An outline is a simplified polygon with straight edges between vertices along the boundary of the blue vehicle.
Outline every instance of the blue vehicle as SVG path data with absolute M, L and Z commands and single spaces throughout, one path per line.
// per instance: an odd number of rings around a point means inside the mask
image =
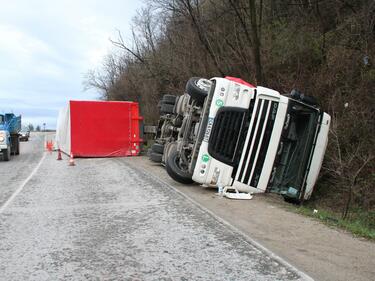
M 4 114 L 0 114 L 0 150 L 4 161 L 9 161 L 11 155 L 18 155 L 20 151 L 19 146 L 20 148 L 19 141 L 19 133 L 21 130 L 21 116 L 16 116 L 12 113 L 8 113 Z

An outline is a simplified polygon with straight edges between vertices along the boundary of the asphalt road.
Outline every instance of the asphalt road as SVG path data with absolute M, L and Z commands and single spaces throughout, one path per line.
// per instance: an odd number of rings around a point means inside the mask
M 42 136 L 35 136 L 29 143 L 22 143 L 21 155 L 9 162 L 0 162 L 2 181 L 0 191 L 0 280 L 302 280 L 308 277 L 263 249 L 256 246 L 248 239 L 226 225 L 206 211 L 187 199 L 167 184 L 151 176 L 147 172 L 127 164 L 120 159 L 76 159 L 76 167 L 68 166 L 67 156 L 63 161 L 56 161 L 56 155 L 43 152 Z
M 43 155 L 44 134 L 41 133 L 37 134 L 34 133 L 28 142 L 20 142 L 20 155 L 15 156 L 11 156 L 11 161 L 7 162 L 3 162 L 0 155 L 0 177 L 1 181 L 0 186 L 0 208 L 25 180 L 31 174 L 33 170 L 37 165 Z

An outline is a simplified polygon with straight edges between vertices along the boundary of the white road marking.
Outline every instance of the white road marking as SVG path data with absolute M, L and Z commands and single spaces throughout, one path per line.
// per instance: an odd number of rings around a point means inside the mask
M 5 210 L 12 202 L 16 197 L 22 190 L 25 186 L 35 174 L 38 170 L 46 156 L 46 153 L 44 153 L 42 158 L 40 160 L 36 167 L 33 170 L 29 176 L 24 180 L 20 186 L 11 196 L 1 207 L 0 210 L 0 214 L 2 214 Z

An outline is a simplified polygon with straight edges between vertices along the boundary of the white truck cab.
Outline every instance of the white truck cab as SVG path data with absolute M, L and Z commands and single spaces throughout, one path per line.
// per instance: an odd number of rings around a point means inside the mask
M 298 201 L 307 200 L 311 195 L 320 170 L 327 144 L 330 121 L 330 116 L 313 105 L 308 104 L 303 101 L 303 95 L 299 100 L 284 96 L 274 90 L 263 87 L 255 87 L 248 83 L 237 78 L 227 77 L 225 78 L 211 78 L 212 83 L 205 103 L 200 130 L 204 130 L 203 138 L 200 142 L 198 156 L 191 167 L 192 179 L 196 182 L 208 185 L 220 186 L 239 191 L 252 193 L 273 192 L 281 194 L 287 199 Z
M 173 111 L 173 131 L 178 132 L 178 136 L 165 145 L 163 157 L 168 175 L 177 181 L 185 184 L 195 182 L 210 186 L 216 186 L 224 189 L 228 197 L 231 192 L 249 194 L 254 193 L 273 192 L 281 194 L 288 201 L 300 202 L 310 198 L 321 167 L 327 144 L 330 121 L 330 116 L 319 108 L 314 98 L 306 96 L 294 90 L 290 95 L 282 95 L 277 91 L 263 87 L 256 87 L 238 78 L 231 77 L 206 79 L 193 76 L 187 83 L 185 94 L 177 99 Z

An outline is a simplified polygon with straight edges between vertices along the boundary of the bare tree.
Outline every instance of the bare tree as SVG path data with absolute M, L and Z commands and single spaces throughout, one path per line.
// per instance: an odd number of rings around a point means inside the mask
M 103 99 L 110 99 L 110 93 L 112 88 L 116 86 L 117 81 L 126 68 L 122 58 L 117 58 L 115 54 L 111 53 L 106 56 L 104 60 L 100 70 L 90 70 L 86 73 L 84 81 L 84 90 L 87 90 L 91 88 L 94 88 L 100 91 Z
M 239 21 L 244 33 L 246 39 L 249 45 L 252 46 L 253 60 L 255 67 L 257 84 L 262 84 L 264 79 L 263 78 L 263 73 L 261 59 L 261 40 L 260 36 L 263 5 L 263 1 L 260 1 L 259 6 L 259 17 L 257 16 L 258 14 L 255 0 L 248 0 L 248 7 L 246 7 L 244 1 L 238 0 L 228 0 L 236 15 Z M 248 20 L 249 17 L 250 23 Z

